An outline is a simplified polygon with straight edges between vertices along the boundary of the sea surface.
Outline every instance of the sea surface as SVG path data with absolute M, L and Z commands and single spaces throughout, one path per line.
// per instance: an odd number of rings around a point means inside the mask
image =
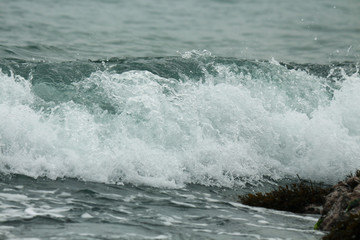
M 335 183 L 360 166 L 360 0 L 287 1 L 283 0 L 185 0 L 181 1 L 159 0 L 87 0 L 0 0 L 0 239 L 273 239 L 320 239 L 326 233 L 312 229 L 320 215 L 307 215 L 246 206 L 238 202 L 238 196 L 247 193 L 271 191 L 280 185 L 296 183 L 301 179 L 327 185 Z

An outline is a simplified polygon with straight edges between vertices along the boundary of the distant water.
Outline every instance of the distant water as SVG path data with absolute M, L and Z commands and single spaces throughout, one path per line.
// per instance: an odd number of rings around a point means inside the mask
M 298 181 L 296 175 L 308 180 L 332 184 L 360 166 L 360 79 L 359 70 L 360 48 L 360 1 L 355 1 L 250 1 L 117 1 L 113 0 L 69 1 L 4 1 L 0 1 L 0 239 L 320 239 L 323 233 L 311 229 L 319 216 L 295 214 L 244 206 L 237 202 L 237 195 L 257 191 L 268 191 L 280 185 Z
M 292 1 L 276 0 L 272 1 L 260 0 L 197 0 L 170 1 L 164 0 L 135 0 L 131 1 L 117 0 L 90 0 L 86 1 L 76 0 L 50 1 L 44 0 L 1 0 L 0 5 L 0 56 L 13 58 L 58 61 L 80 59 L 95 59 L 128 56 L 132 57 L 159 56 L 174 56 L 178 51 L 183 53 L 193 49 L 205 49 L 217 56 L 258 59 L 269 59 L 273 57 L 279 61 L 293 61 L 299 63 L 327 63 L 331 61 L 358 61 L 360 54 L 360 16 L 360 4 L 358 0 L 316 0 Z

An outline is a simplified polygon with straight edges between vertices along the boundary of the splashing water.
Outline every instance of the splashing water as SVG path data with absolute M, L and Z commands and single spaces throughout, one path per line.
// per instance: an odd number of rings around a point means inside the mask
M 123 64 L 115 62 L 101 62 L 106 68 L 90 71 L 90 75 L 61 81 L 61 68 L 58 73 L 58 80 L 48 81 L 37 77 L 31 73 L 29 79 L 13 74 L 0 73 L 0 164 L 2 173 L 19 173 L 34 177 L 45 176 L 52 179 L 68 177 L 100 182 L 123 182 L 161 187 L 180 187 L 189 183 L 197 183 L 205 185 L 230 186 L 257 182 L 269 177 L 275 180 L 298 174 L 304 178 L 332 183 L 359 166 L 360 148 L 360 110 L 359 103 L 360 78 L 357 72 L 350 75 L 343 73 L 341 79 L 335 82 L 325 77 L 313 75 L 303 70 L 291 70 L 275 61 L 267 62 L 247 61 L 239 62 L 216 58 L 211 55 L 193 52 L 173 61 L 165 59 L 166 64 L 173 63 L 175 74 L 160 72 L 156 69 L 157 59 L 151 60 L 145 69 L 134 63 L 127 69 L 118 70 Z M 189 69 L 194 68 L 192 61 L 196 62 L 195 72 Z

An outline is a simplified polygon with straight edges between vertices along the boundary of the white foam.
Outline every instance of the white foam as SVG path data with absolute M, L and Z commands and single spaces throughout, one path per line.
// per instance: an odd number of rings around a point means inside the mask
M 46 176 L 50 178 L 69 177 L 101 182 L 121 182 L 173 188 L 190 183 L 227 186 L 242 185 L 248 182 L 257 182 L 265 175 L 278 179 L 289 174 L 320 181 L 335 182 L 360 165 L 360 104 L 360 78 L 358 74 L 347 76 L 340 90 L 335 91 L 333 101 L 325 90 L 325 80 L 300 71 L 290 71 L 274 63 L 275 78 L 260 73 L 255 76 L 232 71 L 230 66 L 216 65 L 217 76 L 206 74 L 204 82 L 168 79 L 163 78 L 146 71 L 131 71 L 118 74 L 105 71 L 94 72 L 90 77 L 73 85 L 82 94 L 95 87 L 95 97 L 112 106 L 113 112 L 102 110 L 95 100 L 90 106 L 69 101 L 44 109 L 36 107 L 42 102 L 32 93 L 30 81 L 17 76 L 0 73 L 0 166 L 2 172 L 19 173 L 35 177 Z
M 81 216 L 81 218 L 90 219 L 94 217 L 88 213 L 83 213 Z

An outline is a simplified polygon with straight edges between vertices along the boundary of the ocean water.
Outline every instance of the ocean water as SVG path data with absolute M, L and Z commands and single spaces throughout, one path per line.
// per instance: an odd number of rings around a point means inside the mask
M 360 77 L 359 72 L 360 50 L 360 2 L 356 0 L 342 1 L 222 1 L 218 0 L 184 1 L 150 1 L 92 0 L 87 1 L 1 0 L 0 5 L 0 239 L 321 239 L 324 233 L 312 229 L 319 216 L 299 214 L 245 206 L 238 202 L 238 195 L 259 191 L 268 191 L 285 184 L 299 182 L 298 177 L 327 185 L 335 183 L 360 166 Z

